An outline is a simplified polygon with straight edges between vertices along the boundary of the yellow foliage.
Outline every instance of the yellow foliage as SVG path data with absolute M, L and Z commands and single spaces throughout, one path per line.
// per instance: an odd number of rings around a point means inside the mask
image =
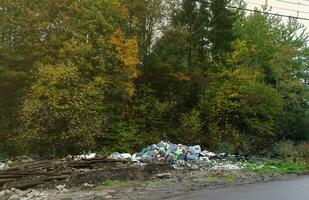
M 235 40 L 237 41 L 233 42 L 232 47 L 234 50 L 233 52 L 229 54 L 228 61 L 230 63 L 234 65 L 239 65 L 239 64 L 252 58 L 256 53 L 256 45 L 254 45 L 248 46 L 247 42 L 245 41 L 239 40 Z
M 135 85 L 133 83 L 129 83 L 127 90 L 127 92 L 129 96 L 133 96 L 135 94 L 136 90 Z
M 138 77 L 140 73 L 138 69 L 137 68 L 138 62 L 139 64 L 138 53 L 138 44 L 136 38 L 127 38 L 124 32 L 119 28 L 117 28 L 111 36 L 109 41 L 110 47 L 114 52 L 115 57 L 119 62 L 120 64 L 117 69 L 116 67 L 113 71 L 122 74 L 127 74 L 128 78 L 129 78 L 128 83 L 124 83 L 119 85 L 126 85 L 126 91 L 129 96 L 133 96 L 135 92 L 135 87 L 133 83 L 131 82 L 134 78 Z
M 110 47 L 114 48 L 116 55 L 117 59 L 118 59 L 127 67 L 132 67 L 136 66 L 139 62 L 138 55 L 138 46 L 137 41 L 135 38 L 131 39 L 133 38 L 128 39 L 120 28 L 119 28 L 115 30 L 110 39 Z
M 184 73 L 180 72 L 173 72 L 175 73 L 170 73 L 169 75 L 181 81 L 188 81 L 192 78 L 191 77 Z

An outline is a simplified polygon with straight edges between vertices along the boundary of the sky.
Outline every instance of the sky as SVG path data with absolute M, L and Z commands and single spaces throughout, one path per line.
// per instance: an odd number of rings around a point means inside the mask
M 304 18 L 308 18 L 308 20 L 297 20 L 300 22 L 305 25 L 305 26 L 309 32 L 309 0 L 244 0 L 248 5 L 248 7 L 246 8 L 253 9 L 256 7 L 261 8 L 260 4 L 261 5 L 265 5 L 266 1 L 267 2 L 268 8 L 272 7 L 271 13 L 281 14 L 291 16 L 298 16 Z M 298 14 L 297 11 L 301 11 Z M 296 11 L 291 11 L 294 10 Z M 306 13 L 301 13 L 304 12 Z M 289 18 L 284 18 L 287 19 Z

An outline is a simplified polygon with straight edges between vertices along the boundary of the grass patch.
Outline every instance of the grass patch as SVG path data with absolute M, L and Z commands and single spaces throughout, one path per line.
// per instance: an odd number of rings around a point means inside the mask
M 277 173 L 281 174 L 292 173 L 298 173 L 309 172 L 309 165 L 303 162 L 297 162 L 282 160 L 270 160 L 260 163 L 256 162 L 258 163 L 250 162 L 252 163 L 247 163 L 244 169 L 247 171 L 251 172 L 264 173 Z
M 160 184 L 158 183 L 160 182 L 151 180 L 145 181 L 124 181 L 112 180 L 108 180 L 103 182 L 98 186 L 105 188 L 112 188 L 129 187 L 145 187 L 149 188 L 156 187 Z
M 233 174 L 223 174 L 225 175 L 215 176 L 205 176 L 203 179 L 204 182 L 217 183 L 232 183 L 236 181 L 237 180 L 237 176 Z
M 237 176 L 233 174 L 230 174 L 223 176 L 224 182 L 229 182 L 227 183 L 234 182 L 237 180 Z
M 107 180 L 103 182 L 99 185 L 107 188 L 113 188 L 120 187 L 123 183 L 117 180 Z

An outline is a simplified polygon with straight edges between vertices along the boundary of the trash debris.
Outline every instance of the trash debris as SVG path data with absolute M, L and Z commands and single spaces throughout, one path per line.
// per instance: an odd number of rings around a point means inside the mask
M 70 190 L 66 189 L 66 185 L 59 185 L 55 187 L 57 188 L 57 190 L 61 192 L 65 193 L 69 191 Z
M 143 149 L 138 153 L 131 155 L 127 153 L 120 153 L 116 152 L 111 154 L 108 158 L 118 160 L 129 160 L 135 162 L 149 162 L 157 160 L 162 161 L 166 161 L 171 163 L 175 163 L 177 161 L 194 161 L 201 160 L 206 161 L 213 157 L 218 156 L 214 153 L 206 150 L 202 151 L 200 145 L 188 146 L 180 144 L 175 144 L 168 142 L 161 141 L 160 143 L 150 145 Z
M 208 150 L 203 150 L 205 151 L 200 152 L 200 156 L 201 155 L 204 157 L 208 157 L 208 158 L 217 156 L 215 153 L 207 151 Z
M 169 179 L 173 176 L 172 175 L 171 173 L 159 173 L 161 174 L 157 174 L 156 177 L 160 179 Z
M 84 183 L 83 186 L 85 188 L 92 188 L 96 186 L 94 184 Z
M 2 170 L 6 169 L 6 164 L 5 163 L 1 163 L 0 161 L 0 170 Z
M 15 157 L 10 159 L 4 160 L 0 160 L 0 171 L 5 170 L 9 168 L 15 167 L 25 164 L 33 162 L 33 159 L 29 157 L 25 156 L 17 156 L 19 157 Z
M 121 153 L 115 152 L 111 154 L 108 158 L 108 159 L 121 160 L 131 160 L 134 158 L 130 155 L 132 154 L 126 153 Z
M 212 164 L 212 167 L 209 169 L 214 170 L 228 171 L 231 170 L 239 170 L 243 168 L 241 165 L 241 163 L 224 162 L 218 162 L 214 161 Z
M 92 159 L 97 157 L 97 154 L 95 153 L 88 153 L 90 154 L 86 154 L 78 155 L 74 156 L 74 160 L 90 159 Z M 73 156 L 68 156 L 71 157 Z
M 0 191 L 0 199 L 17 200 L 27 200 L 34 199 L 34 197 L 37 197 L 42 195 L 38 192 L 34 190 L 30 190 L 24 191 L 14 188 L 10 188 L 12 189 L 4 190 Z
M 56 189 L 61 190 L 65 189 L 66 185 L 60 185 L 56 186 Z

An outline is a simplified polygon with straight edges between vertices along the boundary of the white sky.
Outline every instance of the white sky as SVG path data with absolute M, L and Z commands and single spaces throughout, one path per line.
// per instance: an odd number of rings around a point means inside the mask
M 266 1 L 268 2 L 268 8 L 272 7 L 271 13 L 281 14 L 285 15 L 294 16 L 298 16 L 304 18 L 308 18 L 308 20 L 297 20 L 306 26 L 308 32 L 309 30 L 309 0 L 281 0 L 283 1 L 277 0 L 244 0 L 248 5 L 247 9 L 248 8 L 253 9 L 256 7 L 260 8 L 262 7 L 258 5 L 265 5 Z M 284 2 L 288 2 L 297 3 L 297 6 L 296 4 L 286 3 Z M 299 5 L 299 3 L 303 4 L 305 5 Z M 288 11 L 290 10 L 297 10 L 295 11 Z M 297 11 L 300 11 L 298 15 Z M 284 17 L 283 19 L 289 19 Z M 300 13 L 302 12 L 307 12 L 305 13 Z M 279 9 L 279 8 L 283 8 L 283 9 Z M 287 10 L 283 10 L 285 9 L 289 9 Z

